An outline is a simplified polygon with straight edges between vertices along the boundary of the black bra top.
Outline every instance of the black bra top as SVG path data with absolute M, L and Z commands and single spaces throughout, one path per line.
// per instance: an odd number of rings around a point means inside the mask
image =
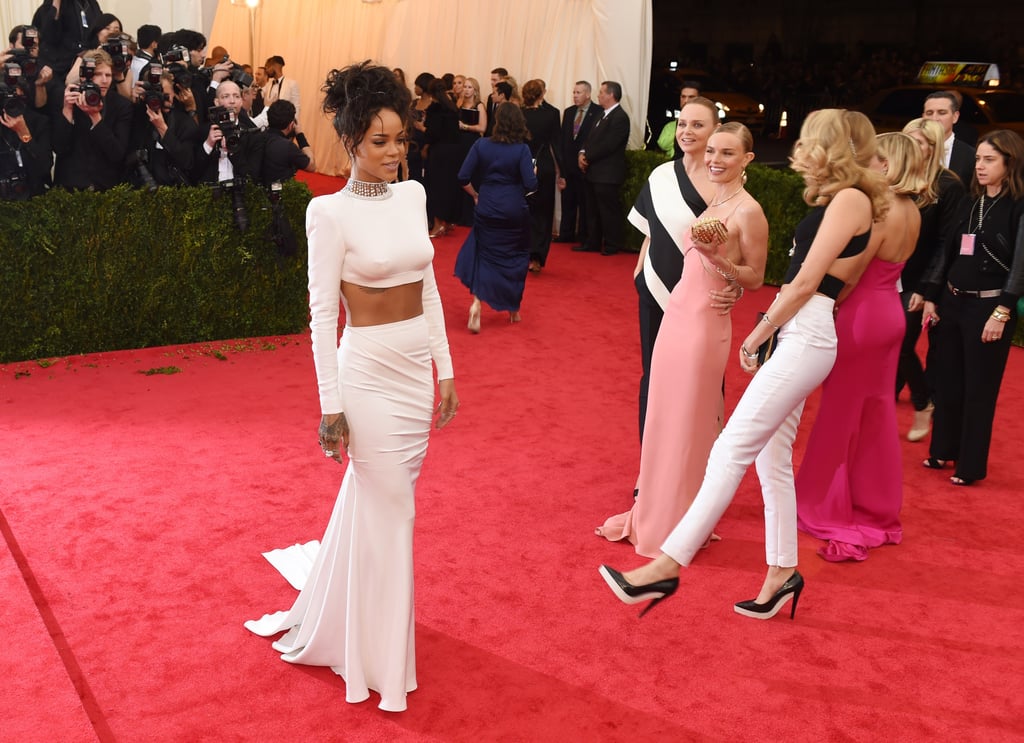
M 791 254 L 791 261 L 783 283 L 789 283 L 795 278 L 808 254 L 825 214 L 825 206 L 813 208 L 795 229 L 794 244 Z M 870 229 L 863 233 L 852 237 L 837 258 L 846 258 L 858 255 L 866 249 L 871 233 Z M 817 291 L 833 299 L 837 298 L 844 285 L 843 281 L 827 273 L 819 285 Z

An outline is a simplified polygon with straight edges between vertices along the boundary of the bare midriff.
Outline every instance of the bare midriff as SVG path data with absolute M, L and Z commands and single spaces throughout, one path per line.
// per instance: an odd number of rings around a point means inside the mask
M 357 327 L 373 326 L 403 321 L 423 314 L 422 296 L 423 288 L 422 281 L 392 287 L 375 288 L 342 281 L 341 290 L 345 298 L 349 311 L 348 324 Z

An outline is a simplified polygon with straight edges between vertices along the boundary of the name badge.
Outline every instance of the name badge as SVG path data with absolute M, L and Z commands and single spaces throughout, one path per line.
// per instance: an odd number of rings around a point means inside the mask
M 960 252 L 959 250 L 960 255 L 969 256 L 973 256 L 975 251 L 975 234 L 962 234 L 961 239 Z

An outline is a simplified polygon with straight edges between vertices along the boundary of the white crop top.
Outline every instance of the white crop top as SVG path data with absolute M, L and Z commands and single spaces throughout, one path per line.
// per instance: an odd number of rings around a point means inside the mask
M 391 184 L 392 197 L 383 200 L 361 199 L 345 191 L 312 199 L 307 208 L 306 222 L 312 345 L 322 414 L 342 412 L 337 362 L 339 306 L 345 302 L 340 288 L 342 280 L 370 288 L 385 288 L 423 281 L 423 307 L 429 330 L 430 351 L 440 379 L 454 378 L 440 299 L 432 266 L 434 251 L 428 235 L 425 191 L 417 181 Z

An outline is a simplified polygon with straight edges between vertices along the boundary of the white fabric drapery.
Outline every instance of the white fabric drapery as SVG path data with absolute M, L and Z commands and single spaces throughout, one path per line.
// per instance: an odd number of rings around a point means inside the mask
M 262 0 L 254 14 L 243 2 L 207 0 L 101 0 L 102 9 L 119 17 L 127 33 L 135 34 L 139 25 L 153 22 L 165 31 L 187 28 L 203 31 L 212 46 L 224 46 L 236 62 L 252 62 L 258 66 L 270 55 L 281 55 L 286 60 L 285 75 L 299 81 L 302 103 L 301 123 L 314 149 L 320 172 L 337 175 L 345 164 L 345 156 L 328 121 L 319 113 L 320 88 L 329 70 L 369 58 L 405 70 L 409 84 L 421 72 L 465 74 L 479 79 L 485 95 L 489 92 L 489 70 L 499 66 L 507 68 L 521 85 L 535 76 L 547 81 L 549 102 L 561 109 L 571 104 L 572 84 L 581 79 L 593 83 L 595 96 L 601 80 L 616 80 L 623 85 L 622 106 L 632 120 L 630 148 L 642 147 L 650 76 L 652 25 L 651 0 L 379 0 Z M 28 23 L 41 0 L 2 0 L 0 12 L 4 35 L 17 24 Z M 252 53 L 250 49 L 250 19 L 255 19 Z
M 405 71 L 409 85 L 419 72 L 463 74 L 477 78 L 488 94 L 490 70 L 501 65 L 521 84 L 534 77 L 547 81 L 549 102 L 561 108 L 570 105 L 573 83 L 582 79 L 593 83 L 595 96 L 600 80 L 615 80 L 623 84 L 623 107 L 632 119 L 631 148 L 642 147 L 649 85 L 651 54 L 651 0 L 395 0 L 368 3 L 358 0 L 263 0 L 255 14 L 254 58 L 260 63 L 273 54 L 285 58 L 285 74 L 299 81 L 302 103 L 301 124 L 311 142 L 320 172 L 337 175 L 345 164 L 345 156 L 327 119 L 320 113 L 321 87 L 328 71 L 367 58 Z M 237 62 L 248 57 L 250 9 L 221 0 L 209 38 L 211 45 L 225 46 Z

